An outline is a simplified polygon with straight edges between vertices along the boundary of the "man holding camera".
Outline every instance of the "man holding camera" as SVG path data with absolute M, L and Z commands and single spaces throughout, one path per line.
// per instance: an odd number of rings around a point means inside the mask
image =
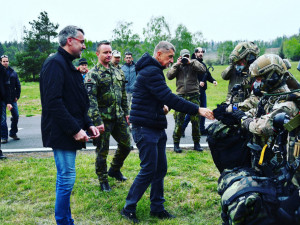
M 200 104 L 199 99 L 199 88 L 198 73 L 206 73 L 206 68 L 200 62 L 195 59 L 190 60 L 190 52 L 186 49 L 180 50 L 180 56 L 177 61 L 167 73 L 167 78 L 170 80 L 176 78 L 176 91 L 178 96 L 198 105 Z M 186 113 L 175 111 L 174 117 L 175 121 L 175 127 L 173 135 L 174 147 L 174 151 L 177 153 L 181 153 L 182 151 L 179 146 L 179 144 L 182 132 L 182 127 L 185 117 Z M 192 135 L 194 143 L 194 150 L 199 151 L 203 150 L 200 145 L 200 128 L 199 130 L 200 119 L 198 115 L 191 116 L 192 128 Z

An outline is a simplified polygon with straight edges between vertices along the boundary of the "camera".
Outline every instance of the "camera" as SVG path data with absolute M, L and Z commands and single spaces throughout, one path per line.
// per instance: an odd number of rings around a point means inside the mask
M 187 59 L 189 58 L 183 57 L 182 56 L 181 62 L 183 65 L 187 65 L 189 60 Z

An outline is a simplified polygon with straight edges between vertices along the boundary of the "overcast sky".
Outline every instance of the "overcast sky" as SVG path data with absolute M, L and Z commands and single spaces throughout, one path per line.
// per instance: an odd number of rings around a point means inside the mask
M 189 31 L 193 33 L 199 31 L 203 32 L 203 37 L 208 41 L 212 40 L 216 41 L 233 40 L 262 40 L 269 41 L 274 39 L 279 36 L 286 35 L 288 36 L 299 33 L 300 25 L 300 0 L 250 0 L 246 1 L 238 0 L 192 0 L 188 1 L 180 0 L 153 0 L 147 1 L 139 0 L 84 0 L 45 0 L 0 0 L 1 5 L 0 22 L 1 31 L 0 38 L 0 42 L 17 40 L 20 41 L 22 37 L 21 31 L 23 26 L 30 28 L 29 22 L 37 19 L 41 11 L 47 11 L 51 21 L 60 25 L 58 31 L 67 25 L 76 25 L 82 27 L 86 33 L 85 38 L 93 41 L 110 40 L 112 36 L 112 31 L 116 26 L 118 21 L 133 22 L 133 32 L 142 36 L 142 32 L 152 17 L 164 16 L 169 25 L 173 33 L 180 22 L 187 27 Z

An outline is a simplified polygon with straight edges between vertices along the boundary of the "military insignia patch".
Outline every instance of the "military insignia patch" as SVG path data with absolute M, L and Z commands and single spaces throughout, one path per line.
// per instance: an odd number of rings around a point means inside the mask
M 87 85 L 87 92 L 89 93 L 92 89 L 92 84 L 88 84 L 90 85 Z

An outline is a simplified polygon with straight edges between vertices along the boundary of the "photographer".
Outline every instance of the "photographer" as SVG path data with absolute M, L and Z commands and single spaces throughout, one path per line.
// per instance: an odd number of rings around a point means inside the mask
M 213 78 L 206 65 L 203 61 L 203 57 L 206 50 L 200 47 L 199 47 L 194 50 L 194 52 L 191 58 L 196 59 L 206 68 L 206 72 L 204 73 L 199 73 L 198 75 L 198 79 L 200 86 L 199 85 L 200 95 L 200 107 L 206 108 L 207 106 L 207 96 L 206 98 L 207 81 L 208 81 L 216 86 L 217 86 L 217 81 Z M 205 117 L 201 117 L 200 120 L 200 134 L 203 135 L 207 135 L 207 131 L 205 129 Z M 186 115 L 184 122 L 183 127 L 182 137 L 185 137 L 184 133 L 187 126 L 190 121 L 190 115 Z
M 176 91 L 179 97 L 181 97 L 195 104 L 200 105 L 199 98 L 199 88 L 198 73 L 206 73 L 206 68 L 198 60 L 194 59 L 190 60 L 190 52 L 186 49 L 180 50 L 180 56 L 177 61 L 167 73 L 167 78 L 170 80 L 176 78 Z M 174 147 L 174 152 L 181 153 L 182 151 L 179 146 L 179 144 L 182 132 L 182 127 L 186 114 L 181 112 L 175 111 L 174 117 L 175 121 L 175 127 L 173 135 Z M 192 128 L 192 135 L 194 143 L 194 150 L 198 151 L 202 151 L 200 144 L 200 128 L 199 130 L 200 119 L 198 115 L 193 115 L 195 116 L 191 116 Z

